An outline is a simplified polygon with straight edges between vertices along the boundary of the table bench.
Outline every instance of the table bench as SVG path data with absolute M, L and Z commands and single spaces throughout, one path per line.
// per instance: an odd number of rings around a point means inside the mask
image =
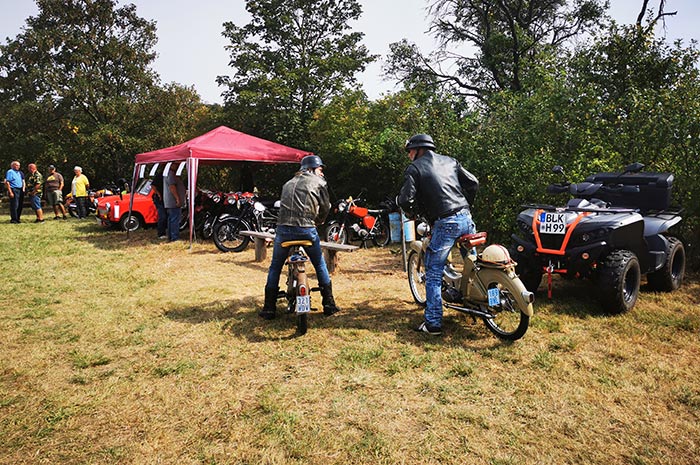
M 334 273 L 339 262 L 338 251 L 351 252 L 359 248 L 358 246 L 343 244 L 339 244 L 321 241 L 321 246 L 329 273 Z M 265 260 L 267 255 L 267 243 L 275 240 L 275 235 L 270 233 L 254 231 L 244 230 L 239 233 L 250 237 L 254 240 L 255 248 L 255 262 L 261 262 Z

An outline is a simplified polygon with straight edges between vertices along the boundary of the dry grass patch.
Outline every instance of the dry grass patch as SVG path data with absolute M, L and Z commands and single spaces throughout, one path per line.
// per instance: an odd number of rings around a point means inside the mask
M 2 280 L 0 390 L 0 464 L 154 463 L 213 464 L 254 463 L 279 464 L 377 463 L 570 464 L 695 464 L 700 456 L 700 390 L 697 381 L 700 321 L 700 284 L 692 280 L 679 292 L 664 295 L 643 291 L 637 307 L 628 315 L 612 316 L 599 312 L 588 283 L 556 281 L 555 300 L 539 294 L 531 327 L 523 340 L 508 345 L 494 338 L 481 323 L 447 311 L 443 338 L 428 338 L 409 329 L 422 315 L 413 303 L 396 248 L 363 250 L 341 256 L 340 271 L 332 279 L 342 312 L 330 318 L 313 312 L 307 335 L 295 338 L 293 317 L 284 316 L 269 323 L 258 318 L 268 263 L 255 263 L 252 248 L 240 254 L 222 254 L 211 244 L 161 243 L 152 230 L 138 232 L 131 237 L 79 221 L 13 225 L 0 221 L 0 256 L 17 270 Z M 320 307 L 320 297 L 314 294 L 314 306 Z

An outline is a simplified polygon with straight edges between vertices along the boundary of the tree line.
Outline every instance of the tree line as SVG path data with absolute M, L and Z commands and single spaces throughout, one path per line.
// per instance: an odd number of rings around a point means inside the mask
M 563 202 L 544 193 L 546 185 L 556 180 L 550 172 L 553 165 L 562 165 L 572 181 L 599 171 L 618 171 L 630 162 L 644 162 L 647 171 L 675 172 L 674 201 L 685 209 L 682 236 L 693 246 L 700 238 L 700 156 L 700 84 L 696 43 L 669 43 L 653 33 L 664 21 L 671 28 L 674 11 L 666 11 L 666 1 L 641 0 L 635 23 L 619 24 L 608 18 L 606 0 L 506 0 L 426 0 L 432 33 L 441 46 L 425 53 L 406 40 L 392 44 L 383 62 L 386 76 L 400 81 L 401 89 L 372 101 L 359 89 L 356 75 L 380 57 L 372 55 L 362 43 L 363 34 L 349 27 L 363 13 L 357 0 L 246 0 L 246 7 L 252 18 L 248 24 L 222 23 L 223 34 L 229 41 L 231 74 L 216 78 L 223 91 L 224 105 L 204 105 L 195 90 L 175 83 L 163 84 L 151 68 L 157 36 L 155 22 L 139 17 L 133 5 L 118 6 L 116 0 L 36 0 L 40 13 L 28 19 L 22 33 L 0 45 L 0 160 L 5 167 L 13 159 L 56 165 L 68 173 L 76 163 L 84 166 L 96 184 L 130 176 L 135 154 L 179 143 L 222 124 L 245 132 L 322 155 L 332 191 L 338 198 L 362 192 L 375 203 L 396 195 L 408 160 L 402 146 L 412 133 L 428 132 L 436 139 L 439 152 L 455 156 L 482 181 L 473 209 L 478 226 L 506 243 L 521 205 L 532 201 Z M 263 193 L 274 197 L 293 167 L 255 167 L 256 182 Z M 236 189 L 238 166 L 207 168 L 200 179 L 212 189 Z

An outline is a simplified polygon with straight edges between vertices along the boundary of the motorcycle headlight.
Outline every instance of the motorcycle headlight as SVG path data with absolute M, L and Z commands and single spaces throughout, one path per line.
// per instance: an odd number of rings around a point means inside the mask
M 424 222 L 420 222 L 416 228 L 416 230 L 420 236 L 425 236 L 428 234 L 430 230 L 430 226 L 426 223 Z
M 216 203 L 219 203 L 221 200 L 221 196 L 218 194 L 214 194 L 212 197 L 212 201 Z
M 235 205 L 236 201 L 236 198 L 232 196 L 230 196 L 226 198 L 226 203 L 230 205 Z
M 266 208 L 261 202 L 259 202 L 255 201 L 253 207 L 254 205 L 254 209 L 258 212 L 264 212 Z
M 344 202 L 340 202 L 337 209 L 340 212 L 344 212 L 347 207 L 347 204 Z

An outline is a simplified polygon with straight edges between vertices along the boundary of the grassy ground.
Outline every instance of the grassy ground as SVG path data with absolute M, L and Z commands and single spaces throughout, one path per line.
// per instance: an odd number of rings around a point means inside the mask
M 139 231 L 128 241 L 124 233 L 103 230 L 92 221 L 52 221 L 11 225 L 5 210 L 0 218 L 0 257 L 3 269 L 0 285 L 0 464 L 333 464 L 635 464 L 697 464 L 700 458 L 700 388 L 697 368 L 700 355 L 700 284 L 690 278 L 681 291 L 667 295 L 643 291 L 634 311 L 613 317 L 599 312 L 590 283 L 557 281 L 553 301 L 538 293 L 531 329 L 520 342 L 502 344 L 479 323 L 447 311 L 443 338 L 432 338 L 410 331 L 408 325 L 419 321 L 422 313 L 413 303 L 400 265 L 399 249 L 371 249 L 343 255 L 333 284 L 342 313 L 326 319 L 319 311 L 311 315 L 308 334 L 294 338 L 294 319 L 285 317 L 269 322 L 257 318 L 268 263 L 254 263 L 252 248 L 240 254 L 220 254 L 213 245 L 157 242 L 154 230 Z

